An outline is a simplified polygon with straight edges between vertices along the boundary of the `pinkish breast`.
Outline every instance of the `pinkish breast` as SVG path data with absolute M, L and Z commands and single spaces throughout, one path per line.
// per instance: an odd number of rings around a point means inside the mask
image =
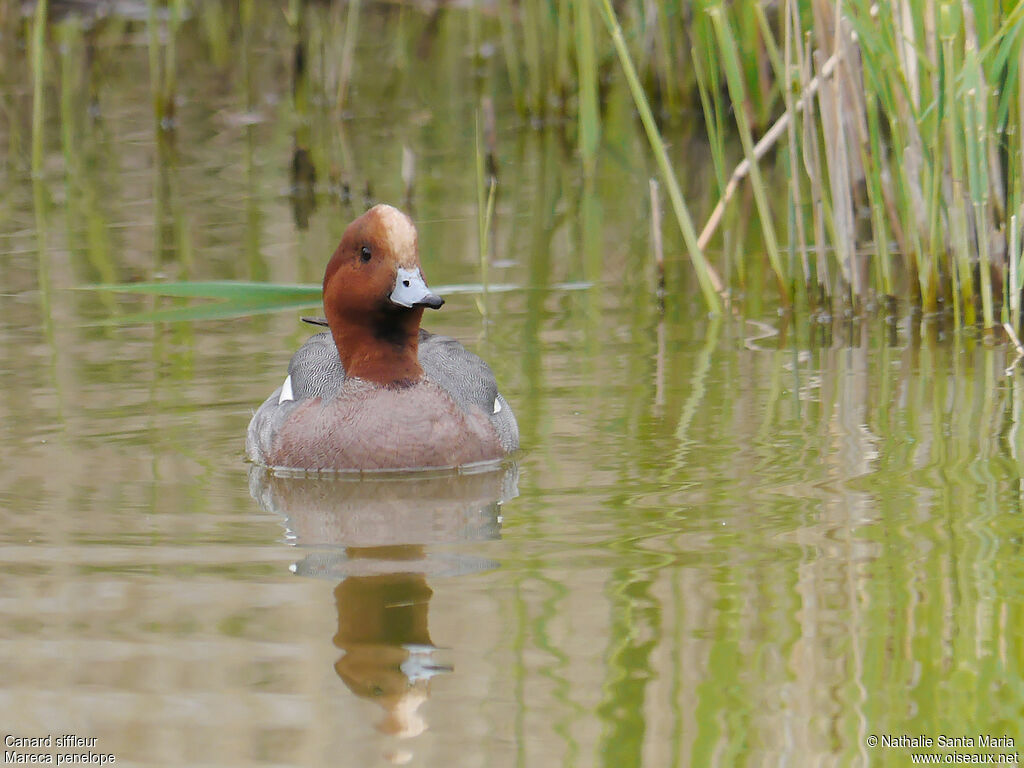
M 443 467 L 451 467 L 501 458 L 504 454 L 498 436 L 485 414 L 477 410 L 464 413 L 438 385 L 427 380 L 402 388 L 385 388 L 351 378 L 338 396 L 325 400 L 317 398 L 299 403 L 274 435 L 267 460 L 271 466 L 301 469 L 357 469 L 362 470 Z

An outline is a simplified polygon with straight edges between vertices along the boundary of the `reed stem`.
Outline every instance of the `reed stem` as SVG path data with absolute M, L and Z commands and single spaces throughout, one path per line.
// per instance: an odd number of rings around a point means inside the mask
M 719 295 L 724 288 L 714 269 L 708 262 L 699 246 L 691 218 L 646 97 L 627 48 L 617 18 L 609 0 L 602 0 L 603 17 L 610 34 L 632 96 L 652 149 L 663 180 L 667 188 L 674 213 L 681 230 L 692 263 L 695 270 L 708 311 L 714 314 L 720 314 L 723 308 Z
M 44 108 L 44 100 L 43 96 L 45 72 L 44 67 L 44 46 L 48 7 L 47 0 L 38 0 L 35 9 L 32 32 L 32 48 L 31 52 L 33 96 L 32 109 L 32 135 L 31 172 L 34 178 L 38 179 L 42 178 L 43 170 Z

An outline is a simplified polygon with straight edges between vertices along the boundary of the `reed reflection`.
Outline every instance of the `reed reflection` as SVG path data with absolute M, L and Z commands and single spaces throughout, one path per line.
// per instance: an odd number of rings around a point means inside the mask
M 444 546 L 500 538 L 500 504 L 517 495 L 517 467 L 513 465 L 469 474 L 425 473 L 369 477 L 285 477 L 255 466 L 250 471 L 250 492 L 262 508 L 285 517 L 286 537 L 295 546 L 316 548 L 291 567 L 295 574 L 338 580 L 334 593 L 338 624 L 332 643 L 343 652 L 334 665 L 335 673 L 356 696 L 375 702 L 385 712 L 376 729 L 403 739 L 417 736 L 429 727 L 419 708 L 429 697 L 432 677 L 453 671 L 453 667 L 441 660 L 429 632 L 429 605 L 434 592 L 427 579 L 481 572 L 498 567 L 498 562 Z

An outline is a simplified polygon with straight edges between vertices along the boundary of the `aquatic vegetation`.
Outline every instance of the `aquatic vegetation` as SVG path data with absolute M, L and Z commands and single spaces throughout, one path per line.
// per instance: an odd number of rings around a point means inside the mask
M 371 179 L 358 183 L 360 161 L 349 145 L 354 81 L 367 60 L 355 53 L 368 23 L 375 30 L 372 66 L 381 72 L 377 99 L 401 95 L 412 58 L 433 49 L 432 65 L 452 79 L 453 100 L 468 76 L 474 103 L 506 103 L 536 130 L 557 132 L 578 157 L 580 177 L 590 180 L 627 155 L 637 174 L 658 175 L 706 306 L 711 312 L 764 289 L 759 274 L 769 268 L 775 301 L 820 316 L 858 313 L 906 299 L 926 314 L 950 311 L 957 326 L 1019 324 L 1022 283 L 1020 221 L 1024 211 L 1022 150 L 1024 6 L 1010 0 L 903 0 L 885 4 L 861 0 L 639 2 L 507 0 L 423 13 L 410 7 L 353 2 L 330 7 L 292 0 L 283 11 L 292 51 L 293 208 L 301 230 L 326 193 L 348 204 L 361 191 L 365 203 L 376 199 Z M 215 60 L 226 62 L 233 45 L 241 48 L 249 105 L 258 110 L 251 65 L 260 19 L 283 10 L 244 1 L 233 29 L 221 4 L 150 0 L 135 17 L 109 22 L 114 36 L 136 25 L 146 40 L 155 128 L 172 154 L 175 111 L 189 85 L 180 80 L 182 35 L 197 32 Z M 31 154 L 34 173 L 42 167 L 46 32 L 48 4 L 40 1 L 23 31 L 29 36 L 34 89 Z M 696 157 L 678 147 L 694 124 L 704 126 L 699 140 L 712 165 L 711 205 L 680 184 Z M 490 166 L 486 182 L 475 167 L 482 272 L 495 223 L 503 214 Z M 187 250 L 187 224 L 173 208 L 165 211 L 176 220 L 159 242 Z M 646 138 L 647 150 L 624 138 L 623 107 Z M 397 149 L 410 168 L 414 156 L 400 134 Z M 667 292 L 687 290 L 669 277 Z M 746 233 L 747 220 L 757 223 L 757 235 Z
M 670 196 L 681 167 L 665 168 L 662 132 L 652 128 L 647 103 L 654 95 L 663 126 L 679 119 L 673 105 L 688 103 L 698 91 L 722 201 L 736 194 L 737 182 L 746 180 L 754 197 L 764 249 L 743 255 L 748 260 L 767 257 L 784 304 L 801 295 L 813 308 L 862 310 L 891 297 L 910 296 L 928 314 L 952 304 L 958 324 L 973 325 L 979 312 L 986 329 L 997 325 L 996 308 L 1019 306 L 1020 281 L 1021 149 L 1020 127 L 1024 105 L 1020 75 L 1024 11 L 1018 3 L 904 1 L 882 4 L 860 0 L 765 3 L 707 0 L 690 4 L 619 4 L 617 13 L 607 1 L 601 4 L 612 40 Z M 679 219 L 710 310 L 718 305 L 707 293 L 708 272 L 702 256 L 723 212 L 716 210 L 696 245 Z M 761 166 L 781 168 L 789 175 L 788 196 L 771 195 Z M 734 135 L 739 137 L 743 160 L 729 176 L 727 171 Z M 581 50 L 579 60 L 595 58 Z

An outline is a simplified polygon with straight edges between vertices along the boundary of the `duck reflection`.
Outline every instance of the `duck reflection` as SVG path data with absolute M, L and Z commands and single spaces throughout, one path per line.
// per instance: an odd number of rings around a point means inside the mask
M 436 663 L 428 626 L 429 601 L 433 593 L 422 574 L 395 574 L 346 578 L 334 590 L 338 616 L 338 630 L 333 643 L 344 652 L 333 667 L 346 686 L 358 696 L 377 702 L 387 714 L 377 727 L 380 731 L 402 737 L 415 736 L 425 730 L 426 724 L 416 710 L 428 698 L 430 680 L 435 674 L 452 671 L 452 667 Z M 389 557 L 406 555 L 415 560 L 420 554 L 421 547 L 395 547 L 385 555 Z M 374 557 L 375 550 L 361 552 L 360 556 Z
M 385 712 L 376 727 L 382 732 L 404 738 L 416 736 L 428 727 L 418 709 L 429 698 L 431 679 L 437 674 L 453 672 L 452 666 L 440 662 L 429 632 L 429 605 L 433 592 L 426 579 L 478 572 L 498 567 L 495 561 L 454 551 L 435 551 L 439 545 L 499 538 L 501 503 L 517 496 L 517 466 L 510 465 L 471 474 L 446 473 L 361 477 L 286 477 L 256 466 L 250 469 L 250 491 L 262 508 L 284 516 L 288 540 L 298 546 L 316 548 L 291 568 L 296 574 L 339 580 L 334 592 L 339 625 L 332 641 L 342 652 L 333 669 L 354 695 L 376 702 Z

